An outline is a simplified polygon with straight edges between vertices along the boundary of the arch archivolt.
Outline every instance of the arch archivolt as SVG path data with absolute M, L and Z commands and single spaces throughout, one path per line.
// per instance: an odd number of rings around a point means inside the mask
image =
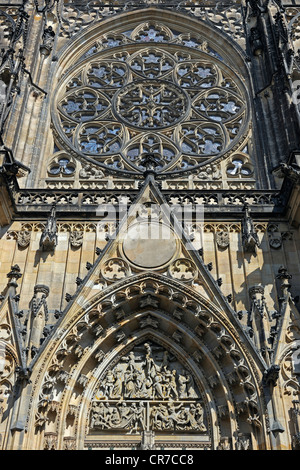
M 138 448 L 146 431 L 154 432 L 157 446 L 170 446 L 170 435 L 187 434 L 185 446 L 216 449 L 225 438 L 235 448 L 242 434 L 254 448 L 265 430 L 264 405 L 260 399 L 258 379 L 259 372 L 249 360 L 235 330 L 222 312 L 202 297 L 189 294 L 189 289 L 156 275 L 147 277 L 144 273 L 143 278 L 115 284 L 114 291 L 94 297 L 87 306 L 80 307 L 75 314 L 68 312 L 47 344 L 36 368 L 39 372 L 32 378 L 33 396 L 29 412 L 28 429 L 28 439 L 34 435 L 37 448 L 65 448 L 106 447 L 109 443 L 116 447 Z M 124 395 L 125 377 L 130 363 L 130 357 L 144 380 L 149 379 L 151 384 L 145 393 L 132 379 L 130 394 Z M 108 395 L 103 388 L 109 372 L 121 376 L 121 393 Z M 135 422 L 128 410 L 133 405 L 135 410 L 147 406 L 147 423 Z M 179 392 L 179 380 L 182 374 L 191 379 L 193 393 Z M 111 427 L 104 425 L 100 411 L 104 406 L 114 419 Z M 165 410 L 165 418 L 157 419 L 154 426 L 149 416 L 153 416 L 158 405 Z M 174 371 L 177 392 L 172 392 L 166 376 Z M 189 418 L 197 406 L 203 413 L 197 423 Z M 118 428 L 116 415 L 120 408 L 127 417 Z M 151 375 L 145 372 L 146 357 L 154 364 Z M 156 377 L 160 377 L 161 386 L 160 390 L 153 384 Z M 146 356 L 146 343 L 152 352 Z M 117 436 L 115 443 L 111 444 L 112 435 Z M 167 363 L 163 366 L 163 357 L 168 357 Z M 175 439 L 174 446 L 180 446 Z

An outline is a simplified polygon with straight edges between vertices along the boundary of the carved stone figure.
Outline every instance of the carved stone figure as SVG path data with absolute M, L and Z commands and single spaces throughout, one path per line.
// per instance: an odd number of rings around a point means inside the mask
M 175 404 L 174 402 L 170 401 L 165 405 L 161 403 L 157 406 L 153 406 L 151 409 L 151 425 L 153 429 L 162 431 L 165 430 L 189 431 L 206 432 L 206 427 L 203 422 L 203 410 L 200 403 L 196 404 L 192 403 L 187 405 L 182 403 Z
M 201 171 L 197 174 L 197 178 L 201 180 L 208 180 L 210 179 L 215 180 L 219 180 L 217 179 L 221 178 L 221 171 L 219 165 L 211 164 L 213 165 L 208 165 Z
M 137 432 L 145 429 L 145 407 L 143 402 L 135 403 L 128 403 L 122 402 L 110 404 L 110 403 L 94 401 L 92 404 L 90 422 L 90 427 L 93 429 L 105 430 L 103 429 L 126 429 L 130 433 Z
M 28 246 L 30 242 L 31 234 L 31 232 L 24 230 L 26 231 L 21 230 L 23 231 L 18 232 L 17 237 L 17 243 L 19 247 L 24 248 Z
M 140 402 L 138 407 L 134 402 L 132 405 L 130 409 L 131 413 L 132 413 L 130 418 L 131 422 L 131 428 L 129 433 L 136 432 L 137 434 L 139 428 L 143 430 L 145 430 L 145 420 L 144 411 L 145 409 L 143 403 L 144 402 Z
M 42 54 L 47 55 L 49 55 L 52 49 L 55 36 L 55 33 L 52 27 L 53 26 L 49 26 L 44 29 L 42 40 L 43 39 L 42 45 L 40 46 L 40 50 Z
M 56 208 L 54 204 L 53 205 L 50 212 L 45 229 L 42 233 L 40 241 L 40 247 L 45 251 L 49 251 L 54 249 L 57 244 L 57 234 L 56 213 Z
M 105 379 L 104 380 L 104 395 L 110 398 L 111 398 L 112 391 L 114 386 L 115 378 L 115 377 L 112 371 L 110 370 L 109 370 L 106 375 Z
M 80 169 L 79 174 L 80 178 L 85 178 L 89 179 L 98 178 L 103 178 L 104 176 L 104 174 L 100 169 L 93 166 L 89 164 L 83 164 L 82 168 Z
M 126 429 L 131 434 L 143 431 L 151 425 L 153 429 L 162 430 L 191 431 L 206 432 L 206 427 L 204 423 L 204 412 L 199 400 L 199 394 L 196 388 L 192 374 L 182 367 L 176 357 L 162 347 L 152 342 L 147 342 L 142 345 L 135 347 L 114 366 L 108 369 L 95 396 L 91 410 L 90 423 L 91 428 L 102 430 L 107 429 Z M 142 400 L 137 403 L 137 398 Z
M 70 232 L 70 243 L 73 248 L 77 248 L 81 246 L 82 246 L 83 240 L 83 232 L 81 231 L 72 231 L 74 232 Z
M 158 326 L 159 322 L 156 320 L 150 315 L 146 316 L 148 317 L 143 318 L 140 322 L 140 327 L 142 328 L 150 326 L 154 328 L 158 328 Z
M 229 233 L 226 231 L 221 231 L 216 233 L 216 240 L 218 247 L 223 248 L 227 248 L 229 245 Z
M 252 252 L 252 253 L 256 251 L 256 247 L 260 247 L 260 243 L 251 217 L 248 205 L 246 204 L 244 208 L 244 217 L 242 221 L 242 238 L 244 247 L 246 252 Z

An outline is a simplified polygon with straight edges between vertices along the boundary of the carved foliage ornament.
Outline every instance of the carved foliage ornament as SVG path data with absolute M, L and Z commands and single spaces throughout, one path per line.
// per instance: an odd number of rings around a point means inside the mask
M 185 170 L 207 163 L 217 156 L 222 156 L 244 138 L 248 122 L 248 116 L 246 92 L 237 75 L 218 59 L 216 54 L 207 46 L 203 49 L 203 39 L 194 37 L 192 50 L 187 48 L 188 41 L 183 41 L 183 33 L 179 44 L 178 33 L 172 31 L 159 22 L 141 24 L 127 39 L 135 48 L 128 47 L 125 54 L 119 40 L 111 39 L 109 47 L 100 47 L 96 54 L 92 51 L 65 76 L 57 91 L 57 100 L 52 114 L 56 137 L 62 147 L 80 157 L 87 157 L 102 167 L 123 171 L 145 171 L 144 156 L 151 154 L 158 172 Z M 104 43 L 108 39 L 103 36 L 99 41 Z
M 82 247 L 83 240 L 83 236 L 84 232 L 82 231 L 73 231 L 71 232 L 70 233 L 70 243 L 73 248 L 79 248 L 81 245 Z
M 17 243 L 19 247 L 24 248 L 28 246 L 30 242 L 31 234 L 29 231 L 19 231 L 17 235 Z

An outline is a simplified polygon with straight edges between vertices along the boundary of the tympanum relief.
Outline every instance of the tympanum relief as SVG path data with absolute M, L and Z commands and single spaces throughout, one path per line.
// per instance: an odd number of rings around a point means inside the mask
M 118 363 L 107 370 L 99 382 L 99 386 L 92 402 L 90 418 L 90 428 L 92 432 L 102 431 L 106 432 L 113 431 L 122 431 L 129 434 L 138 433 L 147 430 L 162 432 L 188 432 L 207 433 L 207 427 L 204 410 L 199 391 L 191 374 L 178 360 L 174 355 L 161 346 L 149 341 L 137 346 L 126 356 L 121 357 Z

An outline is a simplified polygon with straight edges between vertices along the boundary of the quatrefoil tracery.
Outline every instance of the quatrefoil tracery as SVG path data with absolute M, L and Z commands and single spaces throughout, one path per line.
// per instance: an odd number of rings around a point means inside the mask
M 210 159 L 223 154 L 240 141 L 247 128 L 248 114 L 246 95 L 239 80 L 226 66 L 210 55 L 203 52 L 209 47 L 187 33 L 177 37 L 176 47 L 168 45 L 169 41 L 175 41 L 169 28 L 150 24 L 145 24 L 132 31 L 130 41 L 138 41 L 135 48 L 127 48 L 125 55 L 119 40 L 107 46 L 113 48 L 113 54 L 106 49 L 84 60 L 81 67 L 70 74 L 64 88 L 60 88 L 57 108 L 59 119 L 54 118 L 55 128 L 69 148 L 83 156 L 92 156 L 96 162 L 115 168 L 143 171 L 142 156 L 150 150 L 156 155 L 159 171 L 170 171 L 178 169 L 190 169 L 199 164 L 207 163 Z M 192 53 L 180 49 L 180 44 L 191 47 L 190 42 L 198 42 Z M 152 43 L 145 49 L 145 42 Z

